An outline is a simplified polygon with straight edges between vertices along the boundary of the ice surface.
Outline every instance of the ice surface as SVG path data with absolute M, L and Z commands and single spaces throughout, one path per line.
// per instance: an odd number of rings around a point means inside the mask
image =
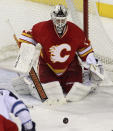
M 37 100 L 31 97 L 27 96 L 21 97 L 23 100 L 28 106 L 29 107 L 32 118 L 36 123 L 37 125 L 37 131 L 111 131 L 113 128 L 113 87 L 100 87 L 94 94 L 90 95 L 83 100 L 79 102 L 74 103 L 70 103 L 63 105 L 49 107 L 49 106 L 43 104 Z M 0 88 L 5 88 L 9 89 L 13 91 L 13 89 L 11 85 L 11 81 L 16 77 L 18 77 L 16 73 L 4 70 L 0 70 Z M 63 118 L 68 116 L 69 120 L 68 124 L 64 124 L 63 122 Z M 19 119 L 12 118 L 17 121 L 18 125 L 20 125 L 20 122 L 17 120 Z M 33 105 L 33 109 L 32 107 Z

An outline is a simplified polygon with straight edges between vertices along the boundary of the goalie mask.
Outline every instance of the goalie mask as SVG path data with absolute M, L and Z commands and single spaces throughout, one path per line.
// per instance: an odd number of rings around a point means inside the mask
M 62 34 L 67 21 L 67 13 L 68 15 L 67 10 L 63 5 L 56 5 L 51 14 L 51 19 L 52 19 L 58 33 L 61 34 Z

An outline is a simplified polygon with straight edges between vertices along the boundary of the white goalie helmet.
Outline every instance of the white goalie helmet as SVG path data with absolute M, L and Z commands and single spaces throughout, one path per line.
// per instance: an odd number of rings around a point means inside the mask
M 51 19 L 52 19 L 54 24 L 56 27 L 58 33 L 62 33 L 67 21 L 67 14 L 68 16 L 67 7 L 66 9 L 63 5 L 59 4 L 58 6 L 57 4 L 51 13 Z

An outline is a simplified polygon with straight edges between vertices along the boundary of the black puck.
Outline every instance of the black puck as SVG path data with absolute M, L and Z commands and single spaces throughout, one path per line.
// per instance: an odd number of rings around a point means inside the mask
M 69 119 L 65 117 L 63 120 L 63 123 L 66 124 L 67 124 L 69 120 L 67 120 Z

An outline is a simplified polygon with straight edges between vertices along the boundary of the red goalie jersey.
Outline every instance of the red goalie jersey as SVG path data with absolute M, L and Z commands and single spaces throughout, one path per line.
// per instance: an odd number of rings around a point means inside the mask
M 42 47 L 41 52 L 40 54 L 42 58 L 55 74 L 59 74 L 59 73 L 63 74 L 67 69 L 69 65 L 73 60 L 75 58 L 76 58 L 76 62 L 78 65 L 78 61 L 77 57 L 75 57 L 77 51 L 78 56 L 79 55 L 82 60 L 85 60 L 86 56 L 93 51 L 91 46 L 90 43 L 87 43 L 84 35 L 83 31 L 74 24 L 70 22 L 67 22 L 67 27 L 64 34 L 60 38 L 55 29 L 52 20 L 47 21 L 41 22 L 39 23 L 34 25 L 30 34 L 25 32 L 22 34 L 24 37 L 20 38 L 21 43 L 22 42 L 32 43 L 33 44 L 40 43 Z
M 74 24 L 68 21 L 67 21 L 65 30 L 63 33 L 62 37 L 61 37 L 58 35 L 55 27 L 52 20 L 48 20 L 50 21 L 46 21 L 35 24 L 30 32 L 23 32 L 21 38 L 19 39 L 20 43 L 26 43 L 35 45 L 38 43 L 40 43 L 42 47 L 41 50 L 39 60 L 39 74 L 40 80 L 42 83 L 46 83 L 54 81 L 59 81 L 65 93 L 66 92 L 67 93 L 70 89 L 72 86 L 73 82 L 82 82 L 82 72 L 81 67 L 78 60 L 78 56 L 84 61 L 85 61 L 88 54 L 92 52 L 93 52 L 93 50 L 89 42 L 86 42 L 86 39 L 83 31 L 78 27 Z

